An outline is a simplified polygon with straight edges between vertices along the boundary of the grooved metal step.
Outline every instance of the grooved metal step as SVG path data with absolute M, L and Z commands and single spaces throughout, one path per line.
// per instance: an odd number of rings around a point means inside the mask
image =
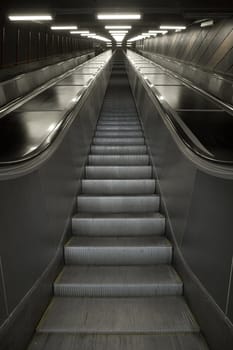
M 164 264 L 168 264 L 171 262 L 172 250 L 171 244 L 166 238 L 158 236 L 134 237 L 80 237 L 74 237 L 69 241 L 65 247 L 65 258 L 66 264 L 99 265 L 141 265 Z
M 149 155 L 144 155 L 138 154 L 140 155 L 89 155 L 88 158 L 88 164 L 91 165 L 149 165 Z
M 116 118 L 114 117 L 120 118 L 133 117 L 137 117 L 138 119 L 138 115 L 137 112 L 129 113 L 130 112 L 123 113 L 122 111 L 117 113 L 111 112 L 112 111 L 104 112 L 102 111 L 100 115 L 100 117 L 112 117 Z
M 134 215 L 124 214 L 95 214 L 86 214 L 84 213 L 75 215 L 72 219 L 72 229 L 74 235 L 99 236 L 133 236 L 160 235 L 164 234 L 165 226 L 165 218 L 161 214 L 157 213 L 144 213 L 142 214 L 138 213 Z
M 119 145 L 123 144 L 128 145 L 138 145 L 145 144 L 145 140 L 144 137 L 132 137 L 128 138 L 120 137 L 109 138 L 101 137 L 94 137 L 93 140 L 93 144 L 99 145 L 97 144 L 115 145 Z
M 115 137 L 119 138 L 132 137 L 143 137 L 143 135 L 142 131 L 96 131 L 95 133 L 95 137 L 99 138 L 100 137 L 106 138 L 111 137 L 109 138 Z
M 136 213 L 151 212 L 155 212 L 159 210 L 160 201 L 160 197 L 157 195 L 149 195 L 145 196 L 141 195 L 135 196 L 106 196 L 82 195 L 77 196 L 77 209 L 79 213 L 85 212 L 88 213 Z
M 101 121 L 101 119 L 98 123 L 98 126 L 102 126 L 106 125 L 111 126 L 131 126 L 135 125 L 140 126 L 142 125 L 138 122 L 140 121 L 126 121 L 128 120 L 124 121 L 123 120 L 119 121 L 115 120 L 110 121 L 106 120 L 107 121 Z
M 173 268 L 169 265 L 147 266 L 85 266 L 66 266 L 55 282 L 54 289 L 55 296 L 72 297 L 94 297 L 125 297 L 129 296 L 134 297 L 152 296 L 165 295 L 181 295 L 183 290 L 183 284 L 179 277 Z
M 145 145 L 136 146 L 132 145 L 131 146 L 127 145 L 114 146 L 100 145 L 91 145 L 91 153 L 94 154 L 108 154 L 113 155 L 118 154 L 116 155 L 123 154 L 136 154 L 134 155 L 141 154 L 146 154 L 147 152 L 147 146 Z
M 100 131 L 142 131 L 141 126 L 136 126 L 134 125 L 128 126 L 122 125 L 124 126 L 116 126 L 118 125 L 112 126 L 99 126 L 97 123 L 97 130 Z
M 179 296 L 167 296 L 169 297 L 141 298 L 61 298 L 58 297 L 54 298 L 47 311 L 45 316 L 40 323 L 37 329 L 38 332 L 68 333 L 91 334 L 89 333 L 100 334 L 168 334 L 177 332 L 182 333 L 199 332 L 199 328 L 188 307 L 183 298 Z
M 82 182 L 82 193 L 87 194 L 111 195 L 127 195 L 132 194 L 136 195 L 141 194 L 151 194 L 155 193 L 155 179 L 131 180 L 91 180 L 83 179 Z
M 86 178 L 97 179 L 147 179 L 152 177 L 152 166 L 86 166 L 85 168 Z
M 98 122 L 101 121 L 138 121 L 139 123 L 139 118 L 137 117 L 100 117 L 98 121 Z
M 100 115 L 100 118 L 117 118 L 121 119 L 130 118 L 137 118 L 138 120 L 138 116 L 137 113 L 111 113 L 107 112 L 109 113 L 103 113 L 103 111 Z
M 28 350 L 90 350 L 88 349 L 97 350 L 208 350 L 207 346 L 204 341 L 201 335 L 197 333 L 187 333 L 148 335 L 134 335 L 136 334 L 124 335 L 120 334 L 116 335 L 107 335 L 85 334 L 85 335 L 65 333 L 37 333 Z

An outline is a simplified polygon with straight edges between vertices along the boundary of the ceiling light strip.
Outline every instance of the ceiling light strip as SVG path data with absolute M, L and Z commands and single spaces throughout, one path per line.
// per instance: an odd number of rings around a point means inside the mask
M 100 13 L 96 15 L 99 20 L 137 20 L 141 19 L 141 14 L 137 13 Z
M 8 17 L 10 21 L 49 21 L 53 20 L 52 16 L 50 15 L 10 15 Z

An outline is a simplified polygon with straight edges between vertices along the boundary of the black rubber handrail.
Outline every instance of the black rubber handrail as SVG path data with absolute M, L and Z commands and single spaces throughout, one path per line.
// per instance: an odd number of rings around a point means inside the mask
M 160 95 L 151 89 L 150 85 L 147 80 L 142 76 L 138 70 L 134 66 L 134 68 L 145 82 L 152 92 L 160 106 L 165 116 L 175 132 L 189 150 L 190 150 L 199 157 L 210 162 L 220 165 L 233 166 L 233 160 L 227 160 L 223 159 L 215 158 L 211 151 L 205 152 L 203 148 L 200 148 L 195 140 L 191 138 L 178 122 L 175 116 L 175 112 L 174 114 L 167 108 L 165 104 L 161 102 Z M 208 94 L 208 98 L 213 100 L 216 104 L 216 102 L 225 107 L 225 111 L 229 107 L 225 102 L 219 103 L 221 101 L 216 101 L 217 99 Z M 158 64 L 156 64 L 148 59 L 147 60 L 153 64 L 162 67 Z M 200 89 L 197 88 L 198 92 L 201 93 Z M 232 114 L 232 111 L 228 114 Z M 167 71 L 167 69 L 163 69 Z M 183 80 L 179 78 L 181 81 Z

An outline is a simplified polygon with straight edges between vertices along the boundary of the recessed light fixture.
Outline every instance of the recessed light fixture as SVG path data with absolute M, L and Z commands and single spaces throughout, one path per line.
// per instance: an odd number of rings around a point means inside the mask
M 127 41 L 128 42 L 132 42 L 144 39 L 144 36 L 140 35 L 137 36 L 132 38 Z
M 82 30 L 84 31 L 80 30 L 82 31 L 71 31 L 70 34 L 88 34 L 91 33 L 87 30 Z
M 111 42 L 111 40 L 99 35 L 97 35 L 96 34 L 95 39 L 98 40 L 106 42 Z
M 76 30 L 79 28 L 76 26 L 51 26 L 51 30 Z
M 10 15 L 8 17 L 10 21 L 49 21 L 53 20 L 52 16 L 50 15 Z
M 141 19 L 141 14 L 137 13 L 102 13 L 101 15 L 101 13 L 97 15 L 97 18 L 100 20 L 137 20 Z
M 98 40 L 106 42 L 110 42 L 112 41 L 102 36 L 98 35 L 94 33 L 89 33 L 91 34 L 81 34 L 82 37 L 86 37 L 92 39 Z
M 109 33 L 112 34 L 125 34 L 129 32 L 126 30 L 110 30 Z
M 129 25 L 123 26 L 125 25 L 120 26 L 122 25 L 117 26 L 116 24 L 116 26 L 112 25 L 114 26 L 108 25 L 104 27 L 106 28 L 104 29 L 111 29 L 115 30 L 113 29 L 121 30 L 128 29 L 132 29 L 132 26 L 127 26 Z
M 204 22 L 203 22 L 199 25 L 202 27 L 206 27 L 214 25 L 214 20 L 209 20 Z
M 164 25 L 160 26 L 160 29 L 163 30 L 185 30 L 186 28 L 186 26 L 175 26 Z

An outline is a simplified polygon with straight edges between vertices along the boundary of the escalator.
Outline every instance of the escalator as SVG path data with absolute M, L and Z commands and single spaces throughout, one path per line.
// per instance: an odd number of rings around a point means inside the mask
M 81 193 L 77 196 L 77 210 L 72 220 L 72 236 L 64 248 L 65 266 L 54 284 L 54 297 L 38 326 L 34 337 L 30 345 L 29 350 L 117 349 L 204 350 L 208 349 L 199 327 L 183 295 L 183 283 L 172 265 L 173 255 L 172 243 L 165 236 L 166 219 L 160 212 L 160 198 L 156 190 L 156 183 L 149 152 L 143 130 L 129 85 L 122 54 L 118 53 L 114 56 L 112 73 L 86 164 Z

